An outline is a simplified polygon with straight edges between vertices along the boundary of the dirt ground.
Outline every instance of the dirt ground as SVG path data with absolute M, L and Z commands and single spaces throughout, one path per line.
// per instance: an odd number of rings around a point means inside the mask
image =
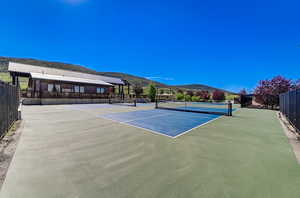
M 17 121 L 11 129 L 7 134 L 1 141 L 0 139 L 0 190 L 5 179 L 7 171 L 9 167 L 11 161 L 13 157 L 20 137 L 21 131 L 21 121 Z

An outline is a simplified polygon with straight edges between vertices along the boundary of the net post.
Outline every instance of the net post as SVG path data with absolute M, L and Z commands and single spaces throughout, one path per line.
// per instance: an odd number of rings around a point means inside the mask
M 157 110 L 158 106 L 158 99 L 156 97 L 155 102 L 155 107 Z
M 134 102 L 134 107 L 138 106 L 137 105 L 137 101 L 135 97 Z
M 187 105 L 186 92 L 184 95 L 184 100 L 185 104 L 184 102 L 185 106 L 185 109 L 187 109 Z
M 229 101 L 228 106 L 228 116 L 232 116 L 232 105 L 231 101 Z

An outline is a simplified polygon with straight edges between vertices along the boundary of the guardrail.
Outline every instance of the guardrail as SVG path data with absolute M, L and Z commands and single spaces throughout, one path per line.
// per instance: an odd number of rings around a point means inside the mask
M 280 94 L 280 111 L 288 120 L 294 127 L 297 131 L 299 134 L 300 132 L 300 89 L 297 90 L 291 91 L 290 91 L 286 93 Z
M 18 120 L 19 112 L 18 114 L 19 100 L 19 88 L 16 86 L 11 85 L 0 81 L 0 139 L 2 138 L 11 127 L 16 120 Z

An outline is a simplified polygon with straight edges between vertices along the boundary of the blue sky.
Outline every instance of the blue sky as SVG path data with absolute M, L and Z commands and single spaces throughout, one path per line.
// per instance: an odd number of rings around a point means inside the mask
M 99 71 L 110 71 L 123 72 L 150 78 L 169 84 L 180 84 L 199 83 L 237 91 L 242 88 L 253 89 L 259 80 L 269 78 L 280 74 L 292 79 L 300 78 L 300 43 L 300 14 L 299 10 L 300 2 L 295 0 L 255 0 L 251 1 L 231 0 L 214 0 L 206 1 L 188 0 L 182 1 L 172 0 L 154 0 L 150 1 L 130 0 L 29 0 L 12 0 L 1 2 L 0 22 L 0 56 L 25 57 L 64 62 L 84 65 Z

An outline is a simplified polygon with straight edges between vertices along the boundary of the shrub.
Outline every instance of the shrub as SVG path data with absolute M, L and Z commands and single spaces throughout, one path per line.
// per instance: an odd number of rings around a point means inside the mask
M 194 102 L 199 102 L 200 101 L 200 97 L 198 96 L 192 96 L 191 100 Z
M 191 101 L 192 97 L 189 95 L 185 95 L 185 101 Z
M 183 100 L 184 99 L 184 95 L 181 93 L 177 93 L 176 96 L 176 100 Z
M 224 101 L 225 99 L 225 93 L 224 92 L 219 90 L 215 90 L 212 95 L 212 99 L 216 101 Z

